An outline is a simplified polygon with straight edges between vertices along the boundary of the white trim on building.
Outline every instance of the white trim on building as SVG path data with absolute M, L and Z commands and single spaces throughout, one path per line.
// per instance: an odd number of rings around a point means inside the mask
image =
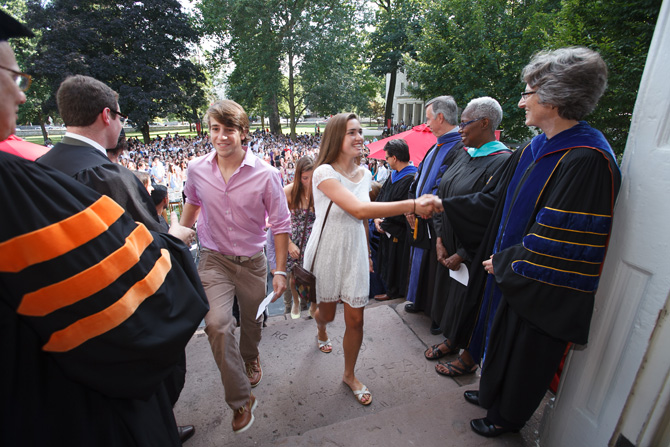
M 396 83 L 393 101 L 393 114 L 392 121 L 394 125 L 401 123 L 410 126 L 415 126 L 425 122 L 425 102 L 421 100 L 412 97 L 407 90 L 407 86 L 409 82 L 404 72 L 399 69 L 396 79 Z M 391 74 L 386 74 L 386 88 L 385 92 L 388 93 Z

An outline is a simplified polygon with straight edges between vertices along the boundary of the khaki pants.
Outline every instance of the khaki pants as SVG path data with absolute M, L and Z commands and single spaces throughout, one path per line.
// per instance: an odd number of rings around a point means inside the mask
M 262 317 L 257 320 L 256 315 L 259 306 L 265 296 L 266 286 L 266 256 L 261 252 L 244 261 L 230 259 L 218 252 L 203 248 L 198 270 L 211 308 L 205 317 L 205 332 L 207 333 L 215 361 L 220 371 L 227 404 L 234 410 L 243 406 L 249 399 L 251 391 L 249 380 L 246 374 L 244 362 L 255 360 L 259 356 L 258 347 L 261 339 Z M 240 314 L 240 339 L 239 346 L 234 335 L 235 325 L 232 309 L 235 295 L 237 297 Z

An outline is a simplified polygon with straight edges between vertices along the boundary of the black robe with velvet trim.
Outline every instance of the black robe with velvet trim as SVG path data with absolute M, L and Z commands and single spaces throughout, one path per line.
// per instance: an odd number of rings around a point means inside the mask
M 183 354 L 184 348 L 208 309 L 207 301 L 189 252 L 183 243 L 168 235 L 152 232 L 129 218 L 116 203 L 57 171 L 4 153 L 0 153 L 0 192 L 4 215 L 0 222 L 0 352 L 3 362 L 0 372 L 0 446 L 180 446 L 171 403 L 165 388 L 165 381 Z
M 38 160 L 39 164 L 49 166 L 62 172 L 101 194 L 109 196 L 122 207 L 133 220 L 143 223 L 149 230 L 159 232 L 169 232 L 169 227 L 162 217 L 158 216 L 155 206 L 146 189 L 135 175 L 125 167 L 112 162 L 100 151 L 77 139 L 66 137 Z M 172 376 L 167 379 L 167 390 L 173 405 L 176 403 L 185 383 L 186 369 L 186 358 L 184 354 Z
M 562 158 L 537 201 L 532 218 L 527 223 L 522 242 L 511 246 L 495 254 L 493 258 L 495 280 L 504 298 L 521 317 L 554 338 L 581 344 L 587 343 L 596 290 L 609 238 L 614 205 L 620 184 L 620 174 L 615 162 L 610 156 L 594 149 L 577 147 L 569 150 Z
M 511 300 L 525 317 L 555 337 L 581 344 L 587 343 L 594 293 L 557 286 L 523 276 L 512 269 L 511 263 L 526 258 L 531 264 L 538 255 L 519 244 L 497 253 L 494 257 L 494 268 L 497 283 L 507 300 L 513 294 Z M 614 201 L 620 185 L 620 174 L 613 159 L 591 148 L 574 148 L 562 159 L 537 202 L 535 215 L 544 207 L 592 214 L 611 215 Z M 471 283 L 467 295 L 472 299 L 481 299 L 487 276 L 480 263 L 491 255 L 502 216 L 504 197 L 523 149 L 519 149 L 500 169 L 482 192 L 443 200 L 446 214 L 462 244 L 473 255 L 473 265 L 479 270 L 471 273 Z M 605 236 L 582 233 L 562 232 L 578 244 L 604 245 L 607 241 L 608 229 Z M 534 216 L 527 224 L 527 235 L 536 234 L 549 239 L 556 237 L 556 233 L 561 231 L 536 223 Z M 542 262 L 558 269 L 567 261 L 543 255 Z M 600 263 L 584 265 L 586 274 L 599 276 Z
M 476 236 L 481 235 L 484 241 L 477 250 L 478 263 L 493 253 L 494 280 L 501 293 L 501 303 L 490 333 L 480 384 L 480 404 L 489 410 L 489 418 L 504 426 L 507 421 L 519 427 L 530 417 L 548 387 L 567 342 L 587 343 L 594 298 L 607 247 L 614 205 L 620 185 L 620 173 L 607 143 L 600 133 L 581 123 L 550 140 L 554 147 L 529 164 L 528 169 L 519 168 L 532 149 L 530 145 L 514 154 L 481 193 L 444 200 L 445 210 L 461 241 L 471 249 L 477 248 Z M 506 196 L 527 209 L 529 214 L 521 220 L 513 212 L 506 216 L 505 209 Z M 528 197 L 520 193 L 543 168 L 546 173 L 545 178 L 534 186 L 537 193 Z M 480 297 L 487 275 L 483 274 L 470 292 L 470 296 Z M 479 329 L 487 327 L 493 316 L 482 306 L 479 318 L 489 320 Z M 532 352 L 547 353 L 545 361 L 536 361 Z M 507 235 L 514 233 L 514 239 L 507 244 L 501 243 Z M 566 145 L 558 145 L 558 137 L 566 139 Z M 507 188 L 511 183 L 519 181 L 515 188 Z M 601 146 L 586 144 L 592 142 L 605 143 Z M 515 356 L 515 352 L 522 352 L 526 355 Z
M 384 232 L 380 235 L 380 239 L 377 260 L 377 264 L 388 295 L 393 298 L 404 297 L 406 292 L 409 269 L 409 245 L 407 239 L 409 226 L 404 215 L 384 218 L 380 226 Z M 393 183 L 390 174 L 382 187 L 376 202 L 392 202 L 406 200 L 409 189 L 414 180 L 414 175 L 410 174 Z

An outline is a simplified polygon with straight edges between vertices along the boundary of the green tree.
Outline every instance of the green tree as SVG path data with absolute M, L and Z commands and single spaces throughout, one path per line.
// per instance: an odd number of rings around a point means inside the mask
M 272 18 L 272 3 L 259 0 L 237 0 L 209 1 L 205 0 L 198 5 L 201 15 L 201 26 L 204 33 L 215 42 L 216 46 L 209 54 L 210 64 L 214 70 L 230 64 L 234 67 L 227 81 L 227 96 L 244 107 L 249 114 L 257 114 L 268 117 L 271 132 L 281 133 L 281 125 L 279 117 L 279 104 L 282 91 L 281 59 L 282 53 L 281 40 L 276 38 L 276 28 Z
M 205 101 L 203 86 L 207 81 L 203 69 L 188 58 L 188 46 L 198 43 L 199 37 L 188 17 L 182 11 L 177 0 L 109 1 L 56 0 L 44 3 L 38 0 L 29 0 L 27 17 L 31 27 L 42 31 L 35 55 L 29 59 L 31 73 L 45 80 L 52 91 L 45 107 L 54 107 L 53 98 L 60 83 L 67 75 L 80 74 L 89 75 L 108 84 L 120 94 L 120 106 L 143 134 L 145 142 L 149 141 L 149 122 L 158 116 L 165 116 L 183 109 L 197 111 Z
M 425 100 L 435 96 L 447 94 L 452 95 L 460 106 L 464 107 L 470 99 L 482 96 L 490 96 L 498 100 L 504 111 L 502 127 L 506 139 L 518 140 L 529 136 L 529 130 L 524 124 L 523 113 L 517 106 L 524 85 L 520 78 L 521 71 L 533 53 L 545 46 L 546 36 L 552 22 L 551 18 L 559 6 L 559 0 L 483 0 L 475 2 L 467 0 L 439 0 L 428 5 L 425 12 L 426 22 L 421 33 L 415 36 L 416 57 L 406 59 L 407 74 L 409 79 L 416 82 L 419 87 L 409 88 L 413 94 Z
M 279 106 L 282 99 L 287 103 L 291 138 L 295 138 L 295 127 L 297 120 L 307 106 L 321 108 L 328 98 L 333 99 L 342 94 L 342 90 L 329 90 L 326 86 L 350 88 L 355 80 L 356 67 L 345 62 L 350 60 L 351 42 L 356 42 L 356 34 L 360 29 L 357 11 L 360 7 L 351 0 L 343 2 L 335 0 L 298 0 L 291 2 L 276 0 L 203 0 L 200 6 L 205 31 L 217 38 L 219 46 L 214 52 L 219 63 L 234 63 L 235 67 L 228 80 L 230 97 L 248 108 L 264 108 L 269 115 L 271 132 L 279 132 Z M 337 76 L 345 83 L 336 83 Z M 329 70 L 328 65 L 341 68 Z
M 29 92 L 26 95 L 26 103 L 20 106 L 18 116 L 18 123 L 36 123 L 40 125 L 44 140 L 48 139 L 48 132 L 44 124 L 47 116 L 55 107 L 55 102 L 49 105 L 50 87 L 46 80 L 34 75 Z M 9 45 L 12 45 L 19 67 L 33 76 L 29 66 L 29 60 L 35 56 L 37 43 L 41 34 L 41 29 L 32 29 L 37 38 L 24 38 L 12 39 Z M 4 10 L 21 22 L 25 22 L 26 16 L 28 9 L 25 0 L 11 0 L 1 3 Z
M 622 155 L 627 139 L 632 115 L 644 66 L 662 1 L 658 0 L 639 0 L 634 2 L 622 0 L 613 0 L 606 2 L 595 2 L 587 0 L 565 0 L 559 14 L 555 33 L 549 37 L 549 44 L 554 48 L 575 45 L 584 45 L 599 52 L 608 65 L 608 88 L 599 103 L 598 107 L 588 119 L 593 126 L 600 129 L 606 135 L 617 154 Z
M 372 0 L 378 9 L 375 13 L 375 30 L 369 34 L 368 51 L 370 55 L 370 62 L 369 67 L 372 74 L 383 77 L 387 74 L 390 74 L 388 89 L 386 93 L 386 103 L 383 121 L 388 122 L 392 117 L 397 73 L 403 66 L 403 55 L 414 56 L 414 41 L 411 36 L 421 33 L 421 14 L 420 3 L 414 0 Z
M 384 116 L 385 110 L 385 106 L 384 102 L 377 100 L 372 100 L 370 103 L 371 120 L 373 118 L 376 120 L 377 124 L 381 124 L 380 119 Z
M 368 114 L 370 110 L 369 102 L 377 96 L 380 88 L 378 80 L 369 70 L 364 46 L 356 44 L 356 37 L 364 41 L 365 35 L 361 30 L 363 17 L 357 22 L 348 18 L 356 15 L 353 3 L 339 9 L 344 16 L 338 19 L 331 17 L 329 26 L 321 28 L 319 40 L 314 42 L 307 50 L 300 66 L 301 76 L 300 80 L 304 103 L 311 111 L 324 116 L 338 113 L 347 110 Z

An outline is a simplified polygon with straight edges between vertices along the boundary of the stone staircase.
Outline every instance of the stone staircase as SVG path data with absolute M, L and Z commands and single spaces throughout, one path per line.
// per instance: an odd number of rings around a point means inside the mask
M 348 387 L 341 382 L 344 361 L 341 346 L 344 329 L 343 315 L 340 311 L 328 330 L 335 349 L 329 355 L 317 350 L 315 322 L 304 318 L 293 320 L 280 316 L 269 318 L 260 347 L 264 378 L 253 391 L 259 402 L 253 426 L 245 432 L 235 436 L 231 429 L 232 412 L 225 403 L 219 372 L 213 360 L 206 335 L 199 329 L 187 347 L 187 382 L 174 412 L 179 425 L 192 424 L 196 426 L 196 435 L 187 442 L 188 447 L 223 446 L 385 446 L 536 446 L 539 411 L 519 435 L 507 435 L 494 439 L 481 438 L 470 430 L 469 420 L 485 416 L 485 410 L 465 402 L 462 396 L 463 390 L 477 388 L 478 374 L 455 379 L 440 376 L 433 371 L 435 363 L 424 360 L 423 353 L 427 346 L 440 342 L 442 337 L 429 334 L 429 322 L 426 316 L 405 313 L 402 299 L 384 303 L 372 303 L 365 311 L 365 335 L 356 370 L 357 376 L 373 393 L 373 403 L 365 408 L 357 402 Z

